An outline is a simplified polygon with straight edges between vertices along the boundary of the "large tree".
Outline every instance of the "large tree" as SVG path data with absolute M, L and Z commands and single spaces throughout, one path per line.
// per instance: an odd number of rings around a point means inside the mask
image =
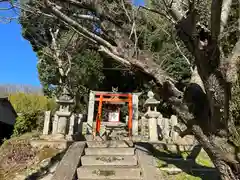
M 49 95 L 56 94 L 58 88 L 60 84 L 59 79 L 64 68 L 61 70 L 62 63 L 67 65 L 62 65 L 67 68 L 68 58 L 63 56 L 67 51 L 71 58 L 71 69 L 66 77 L 71 90 L 76 98 L 76 105 L 87 104 L 88 89 L 110 91 L 112 86 L 118 86 L 119 91 L 125 92 L 134 91 L 146 91 L 149 86 L 145 86 L 151 79 L 139 72 L 132 72 L 130 68 L 126 68 L 119 63 L 106 56 L 100 57 L 97 51 L 98 47 L 91 41 L 85 39 L 80 35 L 74 31 L 71 27 L 56 19 L 42 8 L 38 0 L 33 1 L 28 1 L 23 7 L 43 10 L 44 14 L 40 12 L 33 14 L 25 9 L 21 15 L 21 22 L 23 29 L 23 35 L 25 39 L 29 40 L 39 57 L 38 68 L 40 80 L 44 88 L 44 92 Z M 144 14 L 146 22 L 139 24 L 138 31 L 141 34 L 138 38 L 137 46 L 141 46 L 143 50 L 151 51 L 157 63 L 178 81 L 182 81 L 189 77 L 189 63 L 184 59 L 179 51 L 175 47 L 176 40 L 170 36 L 172 30 L 170 24 L 162 18 L 157 17 L 153 17 L 151 13 L 145 12 Z M 98 24 L 91 21 L 83 21 L 78 16 L 79 10 L 72 8 L 68 16 L 76 19 L 80 23 L 84 23 L 87 28 L 100 33 L 100 28 Z M 58 30 L 56 38 L 52 32 Z M 81 9 L 82 14 L 86 13 L 86 10 Z M 56 43 L 60 48 L 53 48 Z M 57 54 L 61 54 L 59 58 L 55 58 Z M 86 109 L 78 108 L 81 111 Z M 59 53 L 54 52 L 58 49 Z M 119 79 L 119 81 L 114 80 Z

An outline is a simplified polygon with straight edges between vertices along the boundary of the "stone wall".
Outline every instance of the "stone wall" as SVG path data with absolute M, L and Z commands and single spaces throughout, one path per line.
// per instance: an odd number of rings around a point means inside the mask
M 86 116 L 82 114 L 71 114 L 70 118 L 67 119 L 67 123 L 65 129 L 65 134 L 66 138 L 70 138 L 70 139 L 76 134 L 82 133 L 83 125 L 84 121 L 86 121 Z M 45 114 L 44 122 L 43 135 L 53 135 L 58 134 L 59 125 L 61 125 L 61 120 L 58 116 L 57 114 L 51 114 L 51 112 L 50 111 L 46 111 Z

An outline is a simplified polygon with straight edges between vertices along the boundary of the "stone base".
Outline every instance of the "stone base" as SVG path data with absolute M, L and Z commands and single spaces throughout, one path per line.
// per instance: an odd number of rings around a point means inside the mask
M 42 135 L 39 140 L 31 140 L 30 142 L 31 146 L 37 148 L 50 147 L 58 149 L 65 149 L 69 147 L 73 142 L 74 141 L 67 140 L 63 138 L 62 137 L 62 136 L 45 135 Z

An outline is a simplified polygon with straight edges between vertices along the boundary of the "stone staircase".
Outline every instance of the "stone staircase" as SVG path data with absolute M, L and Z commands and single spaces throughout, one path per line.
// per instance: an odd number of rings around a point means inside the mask
M 87 146 L 85 149 L 85 154 L 81 158 L 81 166 L 77 170 L 77 175 L 79 180 L 134 180 L 138 180 L 142 179 L 141 171 L 136 154 L 135 153 L 135 149 L 131 141 L 113 140 L 108 141 L 87 141 Z

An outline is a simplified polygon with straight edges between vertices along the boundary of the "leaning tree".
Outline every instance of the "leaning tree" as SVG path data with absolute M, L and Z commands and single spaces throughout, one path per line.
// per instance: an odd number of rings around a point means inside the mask
M 71 27 L 67 26 L 61 21 L 50 14 L 46 14 L 38 0 L 28 1 L 22 6 L 20 21 L 23 29 L 23 37 L 30 42 L 39 59 L 38 66 L 39 77 L 44 89 L 45 95 L 50 95 L 57 92 L 55 88 L 61 86 L 59 79 L 65 67 L 69 69 L 67 65 L 69 58 L 63 56 L 67 52 L 71 57 L 71 69 L 66 77 L 69 85 L 77 100 L 77 104 L 87 104 L 79 101 L 81 98 L 77 97 L 87 97 L 88 89 L 96 89 L 107 90 L 112 86 L 118 86 L 120 91 L 145 91 L 152 85 L 147 81 L 152 80 L 139 72 L 132 73 L 129 67 L 125 67 L 119 63 L 108 58 L 100 58 L 99 53 L 95 51 L 99 48 L 93 45 L 94 43 L 86 39 L 74 31 Z M 150 16 L 145 18 L 146 22 L 139 24 L 137 29 L 139 33 L 137 46 L 142 49 L 151 51 L 156 62 L 161 64 L 161 68 L 167 71 L 175 80 L 180 81 L 189 78 L 190 74 L 189 62 L 185 60 L 175 47 L 176 42 L 180 48 L 182 45 L 171 37 L 171 24 L 163 18 L 157 16 L 153 18 L 151 12 L 145 11 L 143 15 Z M 69 17 L 74 18 L 78 17 L 78 14 L 82 14 L 87 13 L 85 9 L 81 9 L 82 12 L 75 8 L 71 8 L 71 10 L 68 14 Z M 92 21 L 87 21 L 81 22 L 81 18 L 75 19 L 80 23 L 84 23 L 85 27 L 89 29 L 93 27 Z M 122 81 L 115 82 L 116 77 Z M 38 10 L 33 15 L 32 10 Z M 95 30 L 99 26 L 95 23 Z M 101 82 L 103 75 L 105 80 Z M 100 61 L 96 62 L 97 58 Z M 58 53 L 60 57 L 57 58 Z M 63 66 L 60 64 L 67 64 Z
M 219 171 L 222 179 L 226 180 L 239 179 L 238 175 L 240 153 L 239 148 L 240 144 L 238 131 L 234 121 L 230 107 L 231 99 L 232 87 L 238 79 L 238 70 L 240 58 L 240 43 L 239 32 L 240 28 L 239 7 L 239 0 L 207 0 L 203 1 L 195 0 L 155 0 L 149 1 L 148 6 L 135 8 L 130 1 L 124 0 L 43 0 L 38 2 L 39 10 L 41 13 L 59 21 L 92 43 L 95 49 L 104 56 L 130 68 L 135 72 L 140 72 L 155 82 L 159 96 L 171 106 L 181 120 L 186 124 L 187 128 L 181 135 L 190 133 L 194 135 L 207 153 Z M 181 91 L 177 88 L 175 79 L 168 75 L 156 61 L 155 57 L 151 51 L 142 48 L 141 43 L 141 31 L 139 27 L 146 22 L 145 11 L 152 12 L 156 16 L 162 16 L 171 23 L 175 33 L 185 46 L 195 61 L 189 61 L 187 57 L 183 55 L 190 66 L 192 74 L 191 81 L 188 87 Z M 231 21 L 230 25 L 226 24 Z

